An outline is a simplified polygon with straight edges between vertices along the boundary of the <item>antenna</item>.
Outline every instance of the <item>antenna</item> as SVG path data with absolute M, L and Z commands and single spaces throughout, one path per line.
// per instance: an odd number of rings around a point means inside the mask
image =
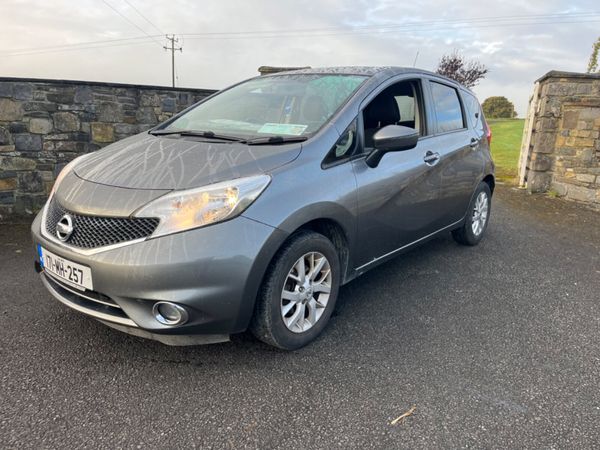
M 419 55 L 419 51 L 417 51 L 414 59 L 413 66 L 414 67 L 416 67 L 416 63 Z

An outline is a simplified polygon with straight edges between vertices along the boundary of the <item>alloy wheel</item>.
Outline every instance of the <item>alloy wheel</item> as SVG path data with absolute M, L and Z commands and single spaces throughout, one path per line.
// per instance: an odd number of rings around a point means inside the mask
M 471 224 L 473 233 L 475 236 L 479 236 L 483 231 L 487 222 L 489 206 L 488 196 L 486 192 L 482 191 L 478 195 L 476 199 L 473 211 L 472 220 Z
M 310 329 L 318 322 L 326 308 L 330 295 L 332 283 L 332 276 L 330 263 L 324 255 L 318 252 L 309 252 L 299 258 L 288 273 L 284 285 L 281 296 L 281 313 L 284 323 L 289 330 L 295 333 L 303 333 Z

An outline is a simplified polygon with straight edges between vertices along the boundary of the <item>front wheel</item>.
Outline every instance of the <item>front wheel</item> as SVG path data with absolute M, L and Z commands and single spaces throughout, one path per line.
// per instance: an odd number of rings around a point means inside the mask
M 340 282 L 340 268 L 339 257 L 333 244 L 323 235 L 310 231 L 297 233 L 279 251 L 269 269 L 260 291 L 254 316 L 250 326 L 251 332 L 259 339 L 271 345 L 288 350 L 294 350 L 307 344 L 317 337 L 325 327 L 335 306 Z
M 481 240 L 487 227 L 489 219 L 491 207 L 491 192 L 488 184 L 482 181 L 478 186 L 469 207 L 465 221 L 462 227 L 452 231 L 452 235 L 457 242 L 463 245 L 473 246 L 478 244 Z

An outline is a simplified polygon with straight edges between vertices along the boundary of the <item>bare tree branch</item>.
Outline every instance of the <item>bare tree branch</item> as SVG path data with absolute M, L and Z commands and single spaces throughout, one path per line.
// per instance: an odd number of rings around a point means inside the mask
M 443 55 L 438 64 L 437 73 L 452 79 L 469 88 L 477 85 L 480 80 L 484 78 L 489 71 L 487 67 L 476 60 L 466 61 L 463 55 L 455 51 L 449 55 Z

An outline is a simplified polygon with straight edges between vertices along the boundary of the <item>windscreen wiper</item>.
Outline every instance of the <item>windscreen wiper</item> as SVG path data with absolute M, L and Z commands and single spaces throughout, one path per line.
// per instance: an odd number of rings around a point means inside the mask
M 211 131 L 183 130 L 174 130 L 164 129 L 151 131 L 149 133 L 155 136 L 163 136 L 174 135 L 198 137 L 243 143 L 250 145 L 272 145 L 296 142 L 301 142 L 307 140 L 308 136 L 284 136 L 280 135 L 247 139 L 229 135 L 217 134 Z
M 278 135 L 276 136 L 262 137 L 250 139 L 243 142 L 249 145 L 267 145 L 282 144 L 296 142 L 302 142 L 307 140 L 309 138 L 306 136 L 284 136 Z
M 239 137 L 219 134 L 217 134 L 212 131 L 206 131 L 184 130 L 170 130 L 166 129 L 164 130 L 160 130 L 150 131 L 149 133 L 155 136 L 160 136 L 175 135 L 197 137 L 201 137 L 213 139 L 229 141 L 236 142 L 245 142 L 245 139 Z

